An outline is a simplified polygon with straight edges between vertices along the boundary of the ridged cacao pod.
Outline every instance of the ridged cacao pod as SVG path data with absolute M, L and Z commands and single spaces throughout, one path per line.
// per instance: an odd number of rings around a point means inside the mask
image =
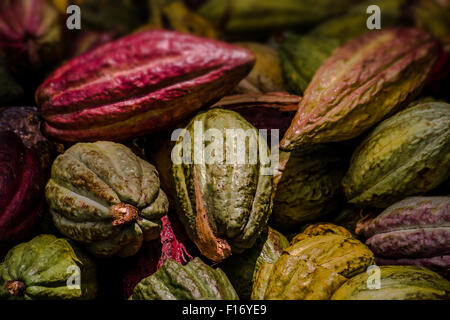
M 127 260 L 131 260 L 128 268 L 126 268 L 122 277 L 123 293 L 125 299 L 129 298 L 132 294 L 135 287 L 140 281 L 158 271 L 167 259 L 172 259 L 183 265 L 192 260 L 197 253 L 195 246 L 189 239 L 180 221 L 170 213 L 162 218 L 162 229 L 160 233 L 160 238 L 144 243 L 136 256 Z
M 285 84 L 288 91 L 297 94 L 303 94 L 314 75 L 317 70 L 322 64 L 332 53 L 334 49 L 338 47 L 339 40 L 329 37 L 313 35 L 296 35 L 288 32 L 279 48 L 282 72 Z
M 307 238 L 320 235 L 325 235 L 330 234 L 341 235 L 347 237 L 352 238 L 353 236 L 348 230 L 341 226 L 336 225 L 331 223 L 318 223 L 312 224 L 307 226 L 302 232 L 297 235 L 293 237 L 290 243 L 292 245 Z
M 203 262 L 198 258 L 196 258 L 184 266 L 171 259 L 167 259 L 164 264 L 157 272 L 138 283 L 134 290 L 131 300 L 238 300 L 238 296 L 225 274 L 220 268 L 214 269 Z
M 241 42 L 236 44 L 247 49 L 255 55 L 255 64 L 252 70 L 246 78 L 240 82 L 239 86 L 233 90 L 239 93 L 255 93 L 278 92 L 284 91 L 282 74 L 280 64 L 280 60 L 278 52 L 274 49 L 267 45 L 251 42 Z
M 29 237 L 35 230 L 36 225 L 42 214 L 44 203 L 43 198 L 44 192 L 44 177 L 38 160 L 34 153 L 25 147 L 19 137 L 15 133 L 8 131 L 4 131 L 0 133 L 0 253 L 12 245 Z
M 322 218 L 334 211 L 338 210 L 341 205 L 340 183 L 345 173 L 345 163 L 342 159 L 342 155 L 332 148 L 334 147 L 320 145 L 307 150 L 300 150 L 289 153 L 285 152 L 280 152 L 279 161 L 279 165 L 275 173 L 274 178 L 276 190 L 271 221 L 275 226 L 281 230 L 294 230 L 304 223 Z
M 253 287 L 252 300 L 271 299 L 294 300 L 314 300 L 329 299 L 332 295 L 348 278 L 365 271 L 366 268 L 374 263 L 373 253 L 361 242 L 353 238 L 337 234 L 327 234 L 323 235 L 311 236 L 296 243 L 285 249 L 279 259 L 274 263 L 263 263 L 258 271 Z
M 24 145 L 35 153 L 39 158 L 42 169 L 45 173 L 49 172 L 52 163 L 58 151 L 62 151 L 64 146 L 52 142 L 42 135 L 40 128 L 42 121 L 38 109 L 35 107 L 7 107 L 0 110 L 0 131 L 12 131 L 18 135 L 19 135 Z
M 229 110 L 214 108 L 193 118 L 179 138 L 172 152 L 173 165 L 172 169 L 180 219 L 184 224 L 188 234 L 203 255 L 217 263 L 234 253 L 240 253 L 253 246 L 260 234 L 265 228 L 271 209 L 273 187 L 269 151 L 266 143 L 255 128 L 237 113 Z M 215 144 L 209 145 L 205 148 L 203 139 L 210 140 L 209 134 L 214 135 Z
M 272 1 L 250 0 L 209 0 L 198 9 L 199 13 L 214 23 L 219 27 L 228 33 L 241 34 L 245 32 L 252 32 L 282 29 L 299 26 L 311 25 L 330 16 L 344 12 L 355 0 L 343 0 L 339 1 L 327 0 L 284 0 Z
M 419 30 L 410 28 L 395 28 L 373 31 L 353 40 L 336 49 L 317 71 L 305 92 L 294 120 L 280 143 L 280 148 L 290 150 L 302 146 L 321 143 L 348 140 L 356 137 L 381 120 L 401 107 L 416 95 L 423 85 L 438 55 L 438 46 L 436 41 L 429 35 Z
M 249 300 L 251 295 L 253 282 L 262 263 L 274 263 L 281 255 L 283 250 L 289 246 L 289 242 L 283 235 L 272 228 L 268 227 L 267 231 L 263 232 L 252 248 L 248 249 L 241 254 L 231 256 L 231 257 L 223 261 L 220 266 L 227 276 L 241 299 Z
M 375 254 L 379 265 L 414 265 L 426 267 L 450 278 L 450 196 L 444 197 L 412 197 L 401 201 L 389 207 L 376 217 L 362 222 L 358 225 L 358 229 L 366 238 L 366 244 Z
M 338 39 L 342 42 L 344 42 L 360 36 L 367 32 L 372 32 L 367 28 L 367 24 L 369 16 L 367 10 L 369 6 L 376 5 L 380 8 L 380 20 L 383 28 L 393 27 L 400 24 L 402 17 L 408 4 L 408 0 L 367 0 L 353 6 L 344 14 L 326 20 L 318 25 L 311 31 L 311 35 L 330 37 Z
M 28 242 L 22 243 L 16 246 L 9 251 L 4 260 L 0 265 L 0 299 L 22 300 L 75 299 L 87 300 L 96 298 L 97 292 L 96 268 L 93 262 L 70 241 L 50 235 L 39 235 Z M 72 287 L 68 285 L 74 276 L 78 276 L 80 281 L 79 287 Z
M 352 278 L 343 284 L 333 295 L 330 299 L 337 300 L 442 300 L 448 300 L 450 297 L 450 282 L 445 279 L 438 274 L 422 267 L 408 266 L 380 266 L 380 288 L 369 288 L 368 285 L 370 275 L 367 273 L 362 273 Z
M 138 136 L 166 129 L 183 121 L 200 108 L 219 99 L 234 87 L 250 70 L 254 61 L 252 53 L 248 50 L 224 43 L 181 33 L 161 30 L 140 32 L 106 44 L 73 59 L 55 71 L 37 90 L 36 99 L 45 120 L 44 130 L 50 137 L 67 142 L 107 140 L 122 141 Z
M 29 72 L 24 76 L 29 77 L 30 68 L 33 70 L 40 69 L 57 61 L 62 57 L 63 50 L 62 37 L 62 25 L 57 10 L 50 5 L 47 0 L 4 0 L 0 6 L 0 49 L 4 50 L 11 62 L 11 69 L 16 72 Z
M 413 106 L 395 115 L 379 124 L 362 142 L 354 152 L 349 169 L 342 183 L 345 194 L 350 203 L 360 206 L 368 206 L 380 208 L 384 208 L 408 196 L 422 194 L 432 189 L 449 178 L 450 174 L 450 105 L 445 103 L 431 102 Z
M 46 199 L 55 224 L 59 231 L 65 236 L 83 244 L 95 255 L 104 256 L 117 255 L 123 257 L 134 255 L 140 248 L 143 240 L 152 240 L 159 236 L 161 222 L 160 218 L 168 212 L 168 204 L 167 197 L 161 189 L 157 171 L 152 165 L 133 154 L 131 150 L 123 145 L 111 142 L 102 141 L 94 143 L 79 143 L 71 147 L 63 154 L 57 157 L 52 166 L 51 177 L 46 186 Z

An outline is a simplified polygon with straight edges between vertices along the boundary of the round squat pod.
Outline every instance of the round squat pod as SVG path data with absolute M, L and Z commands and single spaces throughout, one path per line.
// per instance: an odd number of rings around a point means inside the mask
M 101 141 L 93 143 L 79 143 L 71 147 L 63 154 L 57 157 L 52 166 L 51 177 L 46 186 L 46 197 L 55 225 L 63 235 L 86 246 L 89 251 L 96 255 L 103 256 L 117 255 L 123 257 L 134 255 L 140 248 L 143 240 L 151 240 L 158 237 L 161 227 L 161 217 L 168 212 L 168 201 L 166 195 L 160 188 L 160 184 L 157 172 L 153 165 L 136 156 L 128 147 L 112 142 Z
M 238 296 L 235 291 L 224 272 L 220 268 L 215 269 L 205 264 L 200 258 L 196 258 L 183 266 L 172 259 L 167 259 L 162 267 L 152 275 L 144 279 L 136 285 L 133 294 L 129 300 L 238 300 Z
M 0 265 L 0 299 L 22 300 L 67 299 L 95 299 L 97 292 L 96 268 L 92 261 L 77 248 L 71 241 L 66 239 L 44 234 L 36 237 L 28 242 L 22 243 L 12 248 L 7 254 L 4 260 Z

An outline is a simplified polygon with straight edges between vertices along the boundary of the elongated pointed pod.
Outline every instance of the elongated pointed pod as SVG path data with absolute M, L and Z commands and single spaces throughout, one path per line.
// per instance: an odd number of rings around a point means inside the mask
M 438 48 L 437 43 L 432 37 L 420 30 L 411 28 L 392 28 L 368 33 L 345 44 L 334 51 L 331 57 L 327 59 L 317 71 L 307 88 L 296 115 L 280 144 L 280 148 L 290 150 L 307 145 L 348 140 L 356 137 L 381 120 L 401 107 L 416 95 L 423 85 L 438 56 Z
M 161 30 L 152 30 L 137 33 L 106 44 L 70 60 L 48 77 L 36 92 L 36 99 L 45 121 L 43 128 L 47 135 L 58 140 L 70 142 L 106 140 L 121 141 L 134 137 L 166 129 L 186 119 L 203 106 L 211 104 L 226 94 L 244 78 L 253 66 L 255 56 L 249 51 L 234 45 L 181 33 Z
M 273 184 L 270 163 L 268 163 L 269 152 L 265 141 L 254 127 L 236 112 L 215 108 L 193 118 L 179 138 L 172 152 L 173 165 L 172 170 L 176 192 L 177 207 L 179 215 L 190 237 L 204 256 L 216 262 L 220 262 L 234 253 L 240 253 L 253 246 L 261 232 L 265 229 L 271 208 Z

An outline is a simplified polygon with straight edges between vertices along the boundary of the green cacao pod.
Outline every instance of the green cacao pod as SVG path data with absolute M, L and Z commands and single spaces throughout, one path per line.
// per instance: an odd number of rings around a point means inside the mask
M 199 8 L 198 12 L 228 33 L 240 34 L 238 33 L 265 31 L 272 29 L 280 29 L 299 26 L 311 25 L 330 16 L 344 12 L 355 0 L 343 0 L 339 1 L 327 0 L 284 0 L 272 1 L 250 0 L 209 0 Z
M 438 56 L 438 44 L 432 37 L 418 29 L 406 28 L 394 28 L 370 32 L 343 45 L 335 50 L 316 72 L 305 93 L 290 127 L 280 143 L 280 148 L 291 151 L 295 148 L 308 146 L 312 144 L 349 140 L 358 136 L 378 122 L 393 113 L 414 98 L 423 85 Z
M 288 240 L 281 233 L 269 227 L 268 226 L 267 231 L 263 232 L 252 248 L 248 249 L 241 254 L 231 256 L 231 257 L 223 261 L 220 266 L 227 275 L 241 299 L 250 299 L 253 282 L 256 276 L 256 274 L 262 263 L 274 263 L 280 256 L 283 250 L 289 246 Z
M 183 266 L 172 259 L 167 259 L 161 268 L 153 274 L 139 282 L 134 289 L 133 294 L 130 298 L 132 300 L 238 300 L 239 298 L 224 272 L 220 268 L 214 269 L 206 264 L 199 258 L 196 258 Z
M 263 263 L 258 271 L 253 287 L 252 300 L 270 299 L 295 300 L 314 300 L 329 299 L 335 291 L 349 278 L 364 271 L 369 266 L 374 264 L 374 257 L 372 252 L 361 242 L 353 238 L 337 234 L 327 234 L 308 237 L 296 243 L 285 249 L 279 259 L 274 263 Z
M 237 88 L 233 91 L 241 93 L 255 93 L 278 92 L 285 91 L 283 87 L 283 79 L 280 64 L 280 60 L 278 52 L 274 49 L 266 45 L 252 42 L 242 42 L 237 44 L 240 46 L 250 50 L 255 56 L 255 65 L 247 77 L 241 81 Z
M 331 37 L 316 35 L 296 35 L 288 32 L 279 49 L 284 82 L 288 91 L 297 94 L 303 94 L 314 75 L 317 70 L 339 44 L 338 40 Z
M 88 250 L 97 255 L 103 256 L 118 255 L 124 257 L 134 255 L 140 247 L 143 240 L 152 240 L 159 236 L 161 222 L 160 218 L 168 212 L 168 199 L 161 189 L 157 171 L 154 166 L 138 157 L 128 148 L 120 144 L 104 141 L 92 143 L 79 143 L 71 147 L 63 154 L 57 157 L 52 166 L 51 177 L 46 186 L 46 197 L 55 225 L 63 235 L 87 246 Z
M 177 207 L 180 218 L 184 225 L 189 236 L 204 256 L 218 263 L 233 253 L 240 253 L 253 246 L 266 224 L 271 210 L 273 185 L 272 176 L 273 170 L 270 164 L 270 157 L 266 142 L 259 134 L 258 130 L 236 112 L 218 108 L 213 108 L 194 117 L 180 135 L 172 153 L 172 171 L 176 193 Z
M 366 273 L 362 273 L 352 278 L 343 284 L 333 295 L 330 299 L 337 300 L 441 300 L 439 299 L 448 300 L 450 297 L 450 282 L 438 274 L 432 271 L 422 267 L 408 266 L 380 266 L 380 288 L 368 288 L 370 274 Z
M 358 37 L 369 31 L 367 25 L 369 15 L 367 11 L 368 7 L 372 5 L 377 5 L 380 9 L 380 21 L 383 29 L 384 28 L 392 27 L 398 25 L 402 17 L 402 13 L 405 12 L 405 5 L 407 5 L 408 0 L 368 0 L 353 6 L 344 14 L 327 20 L 321 23 L 312 30 L 311 33 L 313 35 L 331 37 L 338 39 L 343 43 L 353 38 Z
M 97 291 L 96 268 L 92 261 L 68 240 L 50 235 L 39 235 L 28 242 L 17 245 L 8 252 L 4 260 L 0 265 L 0 299 L 25 300 L 60 299 L 95 299 Z M 79 277 L 79 284 L 72 284 L 71 278 Z
M 320 145 L 307 150 L 300 150 L 289 153 L 281 152 L 279 158 L 279 166 L 274 176 L 274 180 L 276 185 L 276 190 L 271 220 L 274 226 L 282 230 L 294 230 L 304 223 L 321 218 L 331 213 L 339 208 L 341 204 L 340 189 L 340 184 L 345 172 L 345 163 L 338 152 L 331 147 Z
M 408 196 L 424 193 L 432 189 L 450 177 L 450 105 L 445 103 L 431 102 L 413 106 L 395 115 L 379 124 L 362 142 L 354 152 L 349 169 L 342 182 L 344 191 L 349 202 L 358 206 L 368 206 L 380 208 L 384 208 Z

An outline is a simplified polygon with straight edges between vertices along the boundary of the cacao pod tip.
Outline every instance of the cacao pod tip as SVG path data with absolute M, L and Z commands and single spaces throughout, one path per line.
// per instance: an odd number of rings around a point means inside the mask
M 138 209 L 131 205 L 123 203 L 119 203 L 111 206 L 110 209 L 113 216 L 112 226 L 117 226 L 125 224 L 135 220 L 138 218 Z

